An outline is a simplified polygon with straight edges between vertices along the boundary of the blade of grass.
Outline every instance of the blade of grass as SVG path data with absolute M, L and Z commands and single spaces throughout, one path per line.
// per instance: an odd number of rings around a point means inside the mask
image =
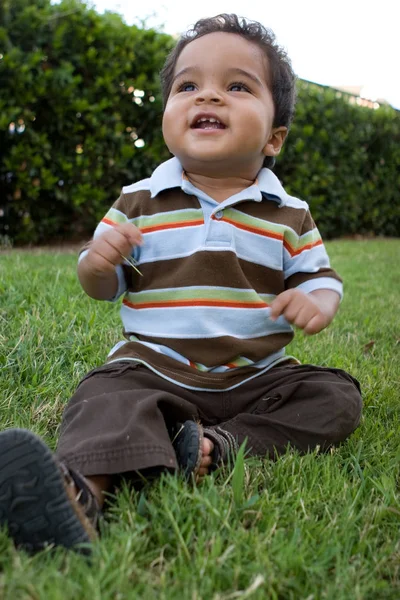
M 129 258 L 120 253 L 122 259 L 123 258 L 140 276 L 144 276 L 143 275 L 139 269 L 136 266 L 133 258 L 129 257 Z

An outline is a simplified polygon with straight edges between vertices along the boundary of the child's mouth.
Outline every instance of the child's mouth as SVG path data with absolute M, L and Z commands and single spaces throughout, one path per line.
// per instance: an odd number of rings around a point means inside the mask
M 206 129 L 210 130 L 219 129 L 224 129 L 226 128 L 224 124 L 219 121 L 219 120 L 212 117 L 203 117 L 194 122 L 193 126 L 192 124 L 192 128 L 199 129 Z

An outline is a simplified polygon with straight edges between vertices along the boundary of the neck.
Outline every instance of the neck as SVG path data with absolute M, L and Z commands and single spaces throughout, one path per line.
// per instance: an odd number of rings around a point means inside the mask
M 194 186 L 208 194 L 211 197 L 218 202 L 222 202 L 233 195 L 242 191 L 250 186 L 254 183 L 254 179 L 239 176 L 223 177 L 216 177 L 185 171 L 185 174 L 188 179 Z

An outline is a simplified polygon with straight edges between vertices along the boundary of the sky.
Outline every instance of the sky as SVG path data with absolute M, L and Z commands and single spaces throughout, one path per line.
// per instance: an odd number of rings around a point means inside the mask
M 179 34 L 194 24 L 197 19 L 225 12 L 233 12 L 252 20 L 256 20 L 274 31 L 278 43 L 286 49 L 291 59 L 295 71 L 300 78 L 333 87 L 348 86 L 363 86 L 362 95 L 372 100 L 383 98 L 400 110 L 400 37 L 398 24 L 400 20 L 400 2 L 393 0 L 204 0 L 198 3 L 181 0 L 148 0 L 142 3 L 131 0 L 90 0 L 90 4 L 100 12 L 107 10 L 120 13 L 128 24 L 145 21 L 146 26 L 155 27 L 170 34 Z

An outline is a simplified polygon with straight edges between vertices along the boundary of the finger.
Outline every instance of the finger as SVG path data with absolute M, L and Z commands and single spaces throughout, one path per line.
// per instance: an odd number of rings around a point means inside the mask
M 93 261 L 100 264 L 100 262 L 104 268 L 111 267 L 113 268 L 122 261 L 120 253 L 115 247 L 114 242 L 110 242 L 108 238 L 103 238 L 101 237 L 95 240 L 94 240 L 89 251 L 88 257 Z
M 283 312 L 283 315 L 287 321 L 293 324 L 297 324 L 297 319 L 302 309 L 302 308 L 301 304 L 295 301 L 287 305 Z
M 298 321 L 302 321 L 304 314 L 307 321 L 315 312 L 315 306 L 311 303 L 305 295 L 301 294 L 294 294 L 286 306 L 283 311 L 283 315 L 287 321 L 298 326 Z
M 287 290 L 277 296 L 273 301 L 270 306 L 270 318 L 275 321 L 284 311 L 287 306 L 290 302 L 292 298 L 292 290 Z
M 304 329 L 313 317 L 316 316 L 317 312 L 313 306 L 307 305 L 309 306 L 304 306 L 300 309 L 295 318 L 292 322 L 295 326 L 301 329 Z
M 88 255 L 83 259 L 89 261 L 91 268 L 94 272 L 104 273 L 111 272 L 115 270 L 115 265 L 111 257 L 110 259 L 110 254 L 107 250 L 107 246 L 103 244 L 104 245 L 96 246 L 90 249 Z
M 131 223 L 125 223 L 115 227 L 115 230 L 125 237 L 131 246 L 143 245 L 143 236 L 139 228 Z
M 319 314 L 320 315 L 315 315 L 307 324 L 304 328 L 304 333 L 311 335 L 318 333 L 323 329 L 325 328 L 327 324 L 325 319 Z
M 99 240 L 90 248 L 87 259 L 92 266 L 92 270 L 102 272 L 104 273 L 113 271 L 116 267 L 124 262 L 123 253 L 107 240 Z
M 107 232 L 107 234 L 99 240 L 99 244 L 96 250 L 104 255 L 115 265 L 122 263 L 124 259 L 123 259 L 122 255 L 127 255 L 131 253 L 132 249 L 132 245 L 122 233 L 114 229 Z
M 98 241 L 107 245 L 107 249 L 105 251 L 107 255 L 114 265 L 120 264 L 124 260 L 123 256 L 127 256 L 131 254 L 133 245 L 132 241 L 125 236 L 126 230 L 118 228 L 113 228 L 106 232 Z

